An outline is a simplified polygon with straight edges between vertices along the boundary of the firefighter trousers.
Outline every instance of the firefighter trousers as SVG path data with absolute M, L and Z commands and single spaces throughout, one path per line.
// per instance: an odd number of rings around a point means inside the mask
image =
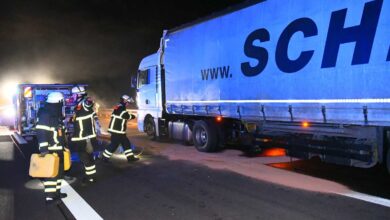
M 83 164 L 84 168 L 85 176 L 88 179 L 94 179 L 96 175 L 96 167 L 94 158 L 93 153 L 93 149 L 96 145 L 95 144 L 97 143 L 96 138 L 92 138 L 85 140 L 73 141 L 73 144 L 76 148 L 78 152 L 80 159 Z M 92 146 L 92 149 L 88 149 L 87 144 L 87 140 L 89 140 Z
M 132 152 L 130 140 L 127 138 L 126 134 L 120 134 L 112 133 L 111 136 L 111 142 L 109 146 L 103 151 L 103 156 L 108 159 L 109 159 L 116 150 L 120 144 L 122 145 L 124 149 L 124 153 L 127 158 L 128 159 L 134 157 L 134 153 Z
M 56 177 L 50 178 L 45 178 L 43 181 L 44 187 L 44 191 L 46 196 L 46 200 L 49 200 L 59 197 L 61 186 L 63 179 L 64 166 L 63 151 L 49 151 L 49 153 L 55 153 L 58 155 L 59 159 L 59 169 L 58 174 Z

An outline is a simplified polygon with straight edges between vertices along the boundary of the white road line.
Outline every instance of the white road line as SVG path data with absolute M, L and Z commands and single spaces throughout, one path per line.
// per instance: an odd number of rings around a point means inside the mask
M 62 183 L 61 192 L 66 193 L 67 193 L 67 197 L 61 200 L 63 201 L 63 202 L 67 207 L 76 219 L 81 220 L 101 220 L 103 219 L 86 201 L 69 185 L 67 181 L 63 181 Z
M 344 196 L 361 200 L 372 203 L 380 205 L 387 207 L 390 207 L 390 201 L 389 199 L 385 199 L 380 197 L 372 196 L 370 195 L 357 192 L 352 191 L 348 193 L 335 193 Z

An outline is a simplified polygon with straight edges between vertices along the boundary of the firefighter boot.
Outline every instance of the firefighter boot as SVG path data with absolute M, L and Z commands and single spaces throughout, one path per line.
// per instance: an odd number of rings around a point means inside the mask
M 82 180 L 81 185 L 83 186 L 87 186 L 92 184 L 96 182 L 96 178 L 88 177 L 84 177 Z
M 139 160 L 139 158 L 133 155 L 134 156 L 127 157 L 127 159 L 129 163 L 134 162 Z
M 57 205 L 60 204 L 61 200 L 60 199 L 56 197 L 52 198 L 50 197 L 46 197 L 46 198 L 45 202 L 47 206 Z
M 102 154 L 104 153 L 100 153 L 98 157 L 98 159 L 104 162 L 105 163 L 109 163 L 110 161 L 109 162 L 109 158 L 106 157 Z
M 56 197 L 60 199 L 66 198 L 67 197 L 67 193 L 62 193 L 58 191 L 57 190 L 57 194 Z

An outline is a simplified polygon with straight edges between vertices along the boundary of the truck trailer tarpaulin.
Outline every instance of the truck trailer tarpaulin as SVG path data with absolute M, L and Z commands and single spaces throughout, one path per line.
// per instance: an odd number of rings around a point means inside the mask
M 164 31 L 158 52 L 142 59 L 137 76 L 138 124 L 139 130 L 155 137 L 166 136 L 194 144 L 199 151 L 215 151 L 229 143 L 235 142 L 256 147 L 275 143 L 286 148 L 289 155 L 305 158 L 316 156 L 328 162 L 360 167 L 371 167 L 379 163 L 386 165 L 390 173 L 390 76 L 390 0 L 370 0 L 318 1 L 301 0 L 287 1 L 268 0 L 264 1 L 253 1 L 168 31 Z
M 257 115 L 262 104 L 266 107 L 268 117 L 280 120 L 290 120 L 288 105 L 293 106 L 296 119 L 323 121 L 321 106 L 327 109 L 327 120 L 333 121 L 349 120 L 359 124 L 364 123 L 363 106 L 367 106 L 370 122 L 390 122 L 390 114 L 382 114 L 382 108 L 390 108 L 390 76 L 390 46 L 390 1 L 335 1 L 331 3 L 324 1 L 310 1 L 304 0 L 279 2 L 270 0 L 260 3 L 205 22 L 171 32 L 165 36 L 164 61 L 166 82 L 166 100 L 168 105 L 206 105 L 222 107 L 222 115 L 238 117 L 237 106 L 242 106 L 241 116 Z

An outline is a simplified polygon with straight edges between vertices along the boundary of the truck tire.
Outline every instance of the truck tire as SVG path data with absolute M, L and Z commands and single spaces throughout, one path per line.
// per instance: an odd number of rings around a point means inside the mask
M 207 123 L 204 121 L 200 120 L 195 122 L 193 129 L 193 141 L 195 146 L 198 151 L 205 152 L 213 152 L 217 150 L 217 134 L 216 130 L 212 124 L 211 123 Z
M 144 123 L 144 130 L 146 134 L 150 137 L 155 138 L 156 136 L 156 128 L 155 123 L 152 117 L 148 117 L 148 119 L 147 117 Z
M 386 162 L 386 166 L 388 174 L 390 175 L 390 149 L 389 147 L 387 151 Z

